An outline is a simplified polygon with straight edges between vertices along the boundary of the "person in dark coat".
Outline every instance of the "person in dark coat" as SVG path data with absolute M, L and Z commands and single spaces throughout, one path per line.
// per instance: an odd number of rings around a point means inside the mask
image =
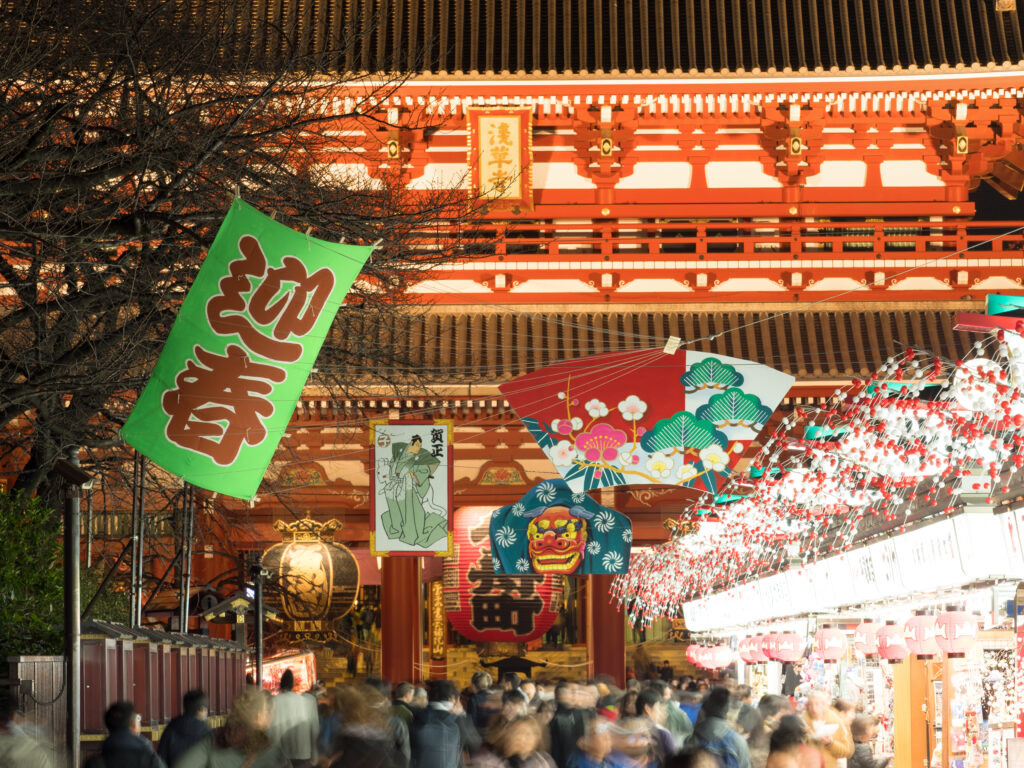
M 208 698 L 203 691 L 198 689 L 187 692 L 183 698 L 183 712 L 168 723 L 161 736 L 157 752 L 167 765 L 173 767 L 180 756 L 210 733 L 211 729 L 206 721 L 208 712 Z
M 102 744 L 100 755 L 92 758 L 86 763 L 86 768 L 167 768 L 166 764 L 154 751 L 151 744 L 140 736 L 141 719 L 131 702 L 121 701 L 111 705 L 104 714 L 104 722 L 109 734 Z
M 556 686 L 555 693 L 556 711 L 549 724 L 550 734 L 550 754 L 558 768 L 566 768 L 570 756 L 576 750 L 579 739 L 584 736 L 585 728 L 583 715 L 577 707 L 577 687 L 575 683 L 563 681 Z
M 462 763 L 462 753 L 464 748 L 463 729 L 460 725 L 461 708 L 458 689 L 448 680 L 439 680 L 432 684 L 428 692 L 428 707 L 415 713 L 410 733 L 414 768 L 458 768 Z

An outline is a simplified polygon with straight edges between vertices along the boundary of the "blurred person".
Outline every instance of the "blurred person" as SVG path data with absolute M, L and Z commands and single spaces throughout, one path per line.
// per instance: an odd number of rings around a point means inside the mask
M 503 691 L 518 690 L 521 684 L 521 678 L 519 674 L 515 672 L 506 672 L 501 677 L 501 687 Z
M 403 721 L 407 727 L 411 725 L 413 717 L 412 703 L 415 692 L 415 688 L 411 683 L 405 682 L 400 682 L 394 689 L 393 694 L 392 713 Z
M 685 689 L 680 691 L 679 698 L 679 708 L 688 718 L 692 725 L 696 723 L 703 701 L 703 697 L 697 692 L 695 681 L 688 684 L 693 686 L 693 690 Z
M 525 698 L 520 690 L 506 690 L 501 694 L 502 708 L 491 720 L 483 740 L 485 745 L 492 746 L 506 725 L 529 714 L 527 703 Z
M 576 692 L 576 707 L 582 711 L 592 713 L 596 712 L 597 705 L 600 698 L 600 688 L 596 681 L 592 680 L 588 680 L 578 684 Z
M 820 752 L 808 746 L 806 742 L 807 731 L 805 722 L 798 716 L 791 714 L 782 715 L 770 739 L 770 749 L 766 764 L 767 768 L 821 768 L 823 763 Z
M 838 713 L 849 727 L 857 715 L 857 709 L 854 703 L 848 700 L 840 698 L 836 698 L 832 704 L 832 708 Z
M 208 710 L 208 698 L 202 690 L 196 689 L 187 692 L 184 696 L 182 713 L 170 721 L 161 735 L 157 752 L 167 765 L 173 768 L 179 757 L 194 745 L 210 734 L 211 728 L 207 722 Z
M 614 764 L 608 759 L 612 749 L 611 722 L 598 715 L 589 715 L 584 718 L 584 735 L 577 741 L 577 747 L 570 756 L 568 763 L 568 768 L 615 768 Z
M 722 768 L 752 768 L 746 740 L 731 727 L 726 719 L 730 702 L 730 693 L 726 687 L 718 686 L 711 690 L 703 703 L 699 717 L 687 746 L 699 747 L 708 751 L 714 756 Z
M 458 691 L 452 683 L 446 680 L 433 681 L 428 690 L 428 708 L 416 712 L 410 733 L 414 768 L 458 768 L 462 763 L 462 752 L 466 749 L 465 728 L 460 725 L 458 718 L 462 711 Z
M 490 748 L 483 750 L 473 758 L 470 764 L 473 768 L 556 768 L 550 755 L 541 750 L 541 728 L 533 717 L 521 716 L 504 725 L 493 736 Z
M 335 704 L 338 711 L 340 723 L 323 759 L 319 764 L 330 768 L 405 768 L 408 764 L 408 758 L 395 744 L 395 736 L 389 725 L 394 719 L 386 699 L 378 688 L 364 683 L 360 685 L 345 685 L 335 691 Z
M 4 685 L 0 690 L 0 768 L 51 768 L 52 763 L 45 750 L 16 724 L 17 701 L 13 692 Z
M 666 716 L 664 726 L 671 734 L 678 751 L 693 732 L 693 725 L 686 713 L 679 707 L 673 695 L 673 689 L 668 684 L 661 680 L 650 682 L 649 687 L 660 695 L 664 703 Z
M 553 699 L 542 700 L 537 709 L 536 716 L 538 721 L 544 728 L 548 728 L 557 710 L 557 705 Z
M 708 752 L 699 748 L 684 748 L 663 764 L 662 768 L 718 768 L 718 764 L 716 758 Z
M 748 736 L 747 741 L 753 768 L 764 768 L 770 749 L 770 737 L 777 727 L 782 716 L 794 714 L 793 706 L 789 699 L 783 696 L 772 694 L 766 694 L 760 700 L 756 709 L 758 717 L 758 724 Z
M 119 701 L 111 705 L 104 714 L 104 723 L 109 735 L 103 742 L 100 754 L 86 762 L 86 768 L 168 768 L 161 757 L 157 755 L 149 741 L 141 737 L 141 717 L 131 702 Z
M 576 747 L 577 741 L 583 734 L 583 716 L 578 707 L 578 687 L 576 683 L 562 680 L 555 688 L 555 696 L 556 710 L 549 724 L 550 743 L 550 756 L 559 768 L 566 768 L 569 756 Z
M 828 696 L 819 691 L 813 691 L 808 695 L 803 718 L 808 729 L 808 743 L 822 752 L 825 768 L 839 768 L 839 760 L 849 758 L 853 753 L 853 741 L 849 726 L 838 713 L 830 707 Z
M 542 700 L 540 696 L 538 687 L 536 683 L 533 679 L 527 678 L 522 681 L 519 688 L 526 698 L 528 702 L 528 706 L 531 711 L 536 711 Z
M 877 718 L 867 715 L 856 715 L 851 724 L 851 732 L 854 743 L 854 754 L 847 760 L 848 768 L 885 768 L 892 759 L 892 755 L 884 755 L 878 758 L 874 756 L 871 744 L 877 736 L 878 726 Z
M 757 710 L 752 704 L 752 688 L 745 684 L 734 685 L 732 690 L 734 706 L 733 710 L 734 716 L 734 727 L 743 737 L 748 737 L 760 723 L 760 717 Z
M 490 674 L 479 670 L 472 675 L 468 696 L 464 705 L 467 716 L 481 734 L 486 728 L 490 719 L 497 710 L 491 702 L 493 680 Z
M 414 711 L 414 715 L 416 710 L 425 708 L 428 704 L 428 694 L 426 688 L 422 687 L 416 687 L 410 706 Z
M 215 730 L 183 754 L 171 768 L 261 768 L 289 768 L 292 764 L 280 746 L 272 741 L 267 733 L 272 720 L 273 699 L 265 691 L 252 687 L 242 692 L 233 702 L 224 726 Z
M 626 691 L 618 705 L 619 717 L 637 718 L 640 714 L 637 707 L 637 701 L 640 691 L 635 689 L 631 689 Z
M 638 696 L 636 706 L 641 719 L 646 720 L 649 725 L 657 756 L 662 762 L 676 753 L 677 748 L 672 735 L 665 726 L 666 718 L 666 705 L 660 693 L 653 687 L 646 687 Z
M 311 697 L 294 692 L 294 674 L 290 668 L 284 671 L 279 682 L 280 691 L 274 699 L 273 717 L 269 731 L 270 738 L 281 745 L 282 749 L 291 761 L 293 768 L 308 768 L 317 757 L 316 746 L 319 734 L 319 714 L 316 708 L 316 701 Z
M 674 671 L 669 660 L 668 659 L 664 659 L 661 666 L 658 670 L 660 678 L 664 683 L 671 683 L 674 676 Z
M 607 759 L 617 768 L 654 768 L 659 765 L 649 725 L 645 720 L 638 718 L 623 718 L 611 726 L 611 750 Z
M 374 706 L 384 710 L 386 721 L 386 730 L 396 750 L 401 753 L 407 762 L 411 759 L 411 748 L 409 727 L 402 718 L 393 712 L 390 700 L 392 689 L 390 681 L 385 678 L 374 676 L 365 678 L 364 685 L 371 690 L 363 692 Z

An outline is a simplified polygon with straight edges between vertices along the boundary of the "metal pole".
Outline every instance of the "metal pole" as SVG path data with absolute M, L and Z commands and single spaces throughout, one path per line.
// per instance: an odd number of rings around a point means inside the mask
M 186 482 L 184 489 L 183 498 L 184 513 L 182 524 L 182 556 L 179 629 L 184 635 L 188 633 L 192 550 L 192 540 L 194 524 L 194 486 Z
M 136 619 L 139 611 L 140 593 L 138 587 L 140 579 L 138 574 L 139 554 L 138 515 L 138 499 L 139 467 L 140 455 L 135 451 L 133 459 L 132 495 L 131 514 L 131 529 L 130 533 L 131 549 L 130 596 L 130 613 L 129 623 L 132 628 L 139 626 Z
M 80 762 L 81 713 L 81 670 L 80 571 L 81 521 L 80 498 L 81 486 L 67 482 L 65 489 L 64 548 L 64 637 L 66 728 L 66 743 L 71 766 L 78 766 Z M 78 446 L 73 446 L 70 453 L 69 464 L 79 467 Z
M 254 681 L 257 688 L 262 688 L 263 645 L 264 640 L 263 623 L 264 617 L 262 553 L 257 553 L 254 569 L 254 591 L 255 637 L 255 660 Z
M 86 540 L 86 568 L 92 568 L 92 556 L 93 534 L 92 525 L 93 517 L 92 492 L 90 491 L 87 497 L 85 522 Z
M 142 625 L 144 581 L 145 545 L 146 522 L 145 509 L 145 500 L 146 478 L 145 474 L 146 462 L 146 456 L 139 456 L 139 465 L 138 508 L 138 568 L 137 597 L 136 603 L 137 609 L 137 615 L 133 626 L 137 627 Z

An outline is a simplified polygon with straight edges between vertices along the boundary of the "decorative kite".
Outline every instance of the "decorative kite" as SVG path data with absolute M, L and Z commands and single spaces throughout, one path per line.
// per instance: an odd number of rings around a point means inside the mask
M 631 523 L 625 515 L 599 504 L 583 492 L 573 492 L 565 482 L 559 479 L 545 481 L 534 487 L 517 502 L 493 512 L 490 523 L 490 541 L 496 572 L 509 574 L 548 573 L 571 575 L 604 574 L 620 574 L 628 572 L 632 533 Z
M 660 349 L 602 354 L 557 363 L 508 382 L 499 389 L 573 492 L 631 484 L 662 484 L 705 488 L 713 494 L 763 427 L 794 381 L 793 377 L 763 365 L 744 360 L 698 352 L 663 353 Z

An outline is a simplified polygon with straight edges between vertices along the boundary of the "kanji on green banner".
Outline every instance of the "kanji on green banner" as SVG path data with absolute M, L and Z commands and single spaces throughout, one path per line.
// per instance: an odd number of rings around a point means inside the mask
M 166 470 L 208 490 L 247 499 L 254 496 L 287 425 L 336 312 L 371 251 L 371 246 L 340 245 L 319 240 L 287 228 L 236 198 L 184 302 L 151 377 L 121 433 L 124 440 Z

